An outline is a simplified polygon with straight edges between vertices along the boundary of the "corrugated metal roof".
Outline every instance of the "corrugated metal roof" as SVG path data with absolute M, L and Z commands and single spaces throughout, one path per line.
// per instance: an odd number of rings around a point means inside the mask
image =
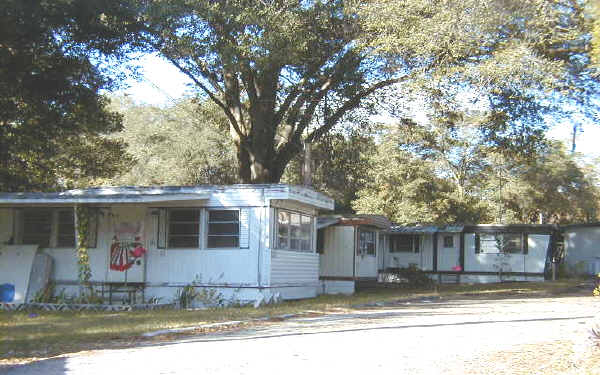
M 461 225 L 447 225 L 443 226 L 427 225 L 417 226 L 391 226 L 388 233 L 425 233 L 423 234 L 432 233 L 461 233 L 465 227 Z

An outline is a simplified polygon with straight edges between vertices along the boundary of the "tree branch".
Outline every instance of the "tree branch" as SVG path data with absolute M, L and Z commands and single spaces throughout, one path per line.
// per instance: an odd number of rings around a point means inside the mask
M 325 124 L 309 134 L 306 140 L 310 143 L 318 139 L 329 131 L 343 116 L 348 111 L 355 108 L 360 104 L 361 100 L 379 89 L 386 87 L 404 80 L 404 78 L 400 78 L 396 79 L 391 79 L 378 82 L 367 89 L 349 99 L 330 116 L 325 119 Z
M 211 100 L 217 104 L 223 110 L 230 122 L 232 126 L 240 137 L 243 137 L 243 134 L 235 117 L 228 107 L 210 90 L 198 79 L 180 64 L 173 58 L 165 54 L 162 55 L 166 58 L 176 67 L 183 73 L 186 75 L 199 87 L 209 96 Z

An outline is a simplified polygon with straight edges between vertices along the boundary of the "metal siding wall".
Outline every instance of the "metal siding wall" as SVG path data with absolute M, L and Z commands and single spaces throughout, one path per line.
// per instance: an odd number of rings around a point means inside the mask
M 147 255 L 147 283 L 192 283 L 220 285 L 226 284 L 241 285 L 257 285 L 258 273 L 258 249 L 260 242 L 260 213 L 262 208 L 249 208 L 249 249 L 157 249 L 153 245 Z M 156 233 L 149 234 L 151 243 L 156 243 Z
M 319 275 L 319 254 L 280 250 L 272 250 L 271 265 L 271 286 L 308 284 L 317 286 Z
M 469 233 L 465 235 L 465 271 L 480 272 L 499 272 L 500 268 L 505 272 L 539 272 L 537 271 L 529 271 L 524 268 L 528 258 L 535 259 L 531 255 L 526 256 L 522 254 L 487 254 L 485 253 L 475 254 L 475 233 Z M 531 254 L 532 250 L 530 247 L 529 252 Z M 527 242 L 531 247 L 531 242 Z M 541 258 L 545 260 L 545 255 Z M 531 237 L 535 235 L 528 235 Z M 543 272 L 543 265 L 541 272 Z
M 460 239 L 458 235 L 451 234 L 445 233 L 440 233 L 438 236 L 438 271 L 452 271 L 453 267 L 460 265 Z M 444 236 L 453 236 L 453 247 L 449 248 L 444 247 Z M 465 259 L 467 256 L 467 245 L 465 242 Z M 465 263 L 466 265 L 466 258 Z
M 528 234 L 528 253 L 525 257 L 525 267 L 524 271 L 531 273 L 543 273 L 545 268 L 546 259 L 548 246 L 550 239 L 550 235 L 540 235 Z
M 587 262 L 598 259 L 596 258 L 600 256 L 600 227 L 590 227 L 586 228 L 577 228 L 567 229 L 565 232 L 566 258 L 566 262 L 569 266 L 574 267 L 580 262 Z
M 333 226 L 325 229 L 325 240 L 324 238 L 325 248 L 324 253 L 320 255 L 320 276 L 353 277 L 354 247 L 354 228 L 351 226 Z

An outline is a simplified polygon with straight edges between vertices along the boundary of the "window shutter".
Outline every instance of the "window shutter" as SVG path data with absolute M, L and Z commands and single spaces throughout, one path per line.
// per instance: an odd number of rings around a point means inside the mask
M 481 253 L 481 248 L 480 235 L 476 233 L 475 236 L 475 253 L 477 254 Z
M 157 236 L 156 244 L 158 249 L 166 249 L 167 229 L 167 209 L 158 209 L 158 213 L 157 217 L 158 219 L 156 236 Z
M 415 253 L 419 253 L 420 251 L 421 239 L 420 235 L 415 235 L 413 236 L 414 246 L 414 251 Z
M 528 254 L 528 235 L 527 233 L 523 233 L 522 236 L 522 244 L 523 254 L 526 255 Z
M 249 209 L 240 209 L 240 213 L 239 218 L 240 223 L 239 244 L 239 248 L 249 248 Z

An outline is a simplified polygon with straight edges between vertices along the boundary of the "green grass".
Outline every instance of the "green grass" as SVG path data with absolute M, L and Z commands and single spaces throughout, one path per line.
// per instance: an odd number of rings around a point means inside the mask
M 156 330 L 200 325 L 206 323 L 248 319 L 314 311 L 321 312 L 344 309 L 353 309 L 353 306 L 377 302 L 388 302 L 419 297 L 440 296 L 447 298 L 482 298 L 516 296 L 560 295 L 572 290 L 580 281 L 565 281 L 538 283 L 515 283 L 464 285 L 442 285 L 435 289 L 384 288 L 359 292 L 352 296 L 327 295 L 312 299 L 285 302 L 256 309 L 248 306 L 193 311 L 179 310 L 169 310 L 122 312 L 36 312 L 37 316 L 30 317 L 28 312 L 0 312 L 0 360 L 45 357 L 78 351 L 106 347 L 125 346 L 140 340 L 139 336 L 143 333 Z

